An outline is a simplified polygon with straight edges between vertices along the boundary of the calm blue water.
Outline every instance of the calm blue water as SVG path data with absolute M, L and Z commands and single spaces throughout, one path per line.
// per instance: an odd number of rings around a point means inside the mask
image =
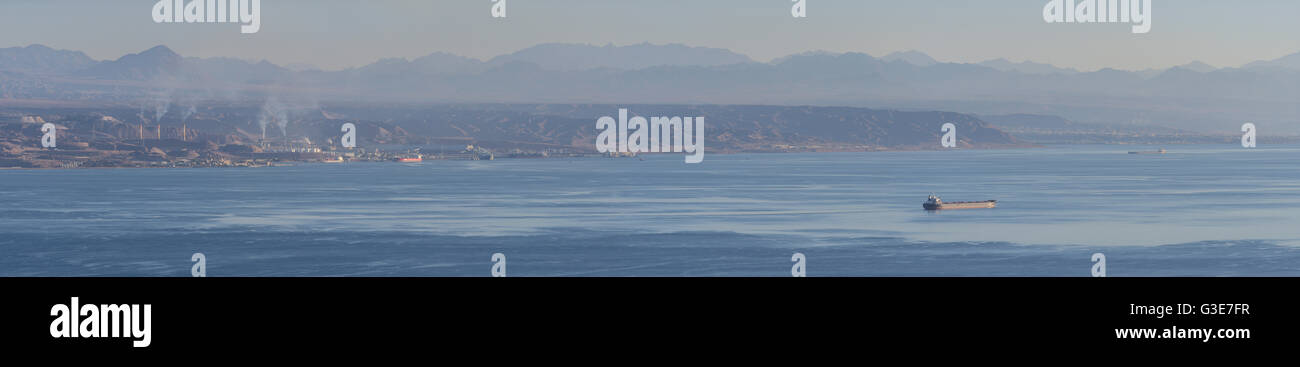
M 509 276 L 789 276 L 793 252 L 805 253 L 809 276 L 1090 276 L 1092 252 L 1105 252 L 1109 276 L 1300 276 L 1300 146 L 1245 148 L 1226 146 L 1174 146 L 1167 155 L 1127 155 L 1128 150 L 1153 150 L 1159 147 L 1075 146 L 1017 150 L 872 153 L 707 155 L 703 165 L 685 165 L 680 155 L 651 156 L 646 159 L 509 160 L 464 162 L 320 164 L 250 169 L 109 169 L 0 171 L 0 276 L 189 276 L 192 252 L 206 254 L 209 276 L 489 276 L 491 253 L 506 253 Z M 919 206 L 929 192 L 951 200 L 1001 200 L 998 209 L 927 213 Z

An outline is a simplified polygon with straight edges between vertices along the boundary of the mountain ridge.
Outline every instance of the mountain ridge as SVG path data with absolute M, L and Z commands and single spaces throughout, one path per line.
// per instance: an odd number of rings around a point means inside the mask
M 690 64 L 681 57 L 667 57 L 615 68 L 607 64 L 651 49 L 714 53 L 720 50 L 679 45 L 598 46 L 565 44 L 544 44 L 509 55 L 528 55 L 537 50 L 547 51 L 536 57 L 500 57 L 485 61 L 439 52 L 413 59 L 389 58 L 358 68 L 335 71 L 295 71 L 271 63 L 224 58 L 184 58 L 164 46 L 89 65 L 76 72 L 11 72 L 5 77 L 17 81 L 0 87 L 0 98 L 30 99 L 135 101 L 154 98 L 159 90 L 206 89 L 206 94 L 254 94 L 248 98 L 264 98 L 268 93 L 306 95 L 310 98 L 385 102 L 498 103 L 575 103 L 752 104 L 848 106 L 959 111 L 978 114 L 1048 113 L 1083 122 L 1110 124 L 1149 124 L 1203 130 L 1227 131 L 1231 122 L 1247 120 L 1278 127 L 1275 131 L 1299 131 L 1300 112 L 1293 104 L 1300 96 L 1300 70 L 1285 68 L 1292 55 L 1250 67 L 1213 69 L 1199 61 L 1161 70 L 1129 71 L 1106 68 L 1086 73 L 1048 65 L 997 59 L 978 63 L 930 63 L 916 51 L 899 54 L 890 61 L 864 53 L 804 52 L 761 63 L 728 55 Z M 626 55 L 580 67 L 553 69 L 556 49 L 572 47 L 599 53 L 629 51 Z M 77 79 L 146 82 L 145 86 L 108 88 L 80 83 Z M 65 64 L 87 64 L 75 53 L 58 53 L 72 61 Z M 73 81 L 51 81 L 50 76 L 72 77 Z M 21 67 L 0 64 L 0 70 L 13 70 Z M 49 54 L 43 47 L 28 47 Z

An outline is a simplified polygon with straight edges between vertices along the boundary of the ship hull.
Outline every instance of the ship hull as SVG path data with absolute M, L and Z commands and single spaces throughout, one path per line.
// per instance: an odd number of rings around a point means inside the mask
M 996 208 L 996 201 L 983 201 L 981 202 L 956 202 L 935 204 L 929 203 L 924 203 L 923 206 L 925 210 L 944 210 L 967 209 L 979 209 Z

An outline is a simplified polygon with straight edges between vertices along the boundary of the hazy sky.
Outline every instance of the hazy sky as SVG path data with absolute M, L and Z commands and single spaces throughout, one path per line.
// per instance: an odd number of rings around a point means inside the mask
M 877 56 L 900 50 L 919 50 L 945 62 L 974 62 L 997 58 L 1035 61 L 1088 70 L 1103 68 L 1140 69 L 1178 65 L 1198 60 L 1220 67 L 1300 53 L 1300 0 L 1154 0 L 1153 28 L 1149 34 L 1132 34 L 1128 24 L 1047 24 L 1042 20 L 1043 0 L 808 0 L 808 18 L 794 20 L 790 15 L 791 0 L 507 0 L 507 19 L 490 18 L 491 0 L 263 0 L 261 31 L 245 36 L 235 24 L 155 24 L 149 14 L 156 0 L 4 0 L 0 2 L 0 48 L 38 43 L 61 49 L 82 50 L 97 59 L 112 59 L 163 43 L 185 56 L 225 56 L 287 64 L 306 63 L 330 69 L 364 65 L 385 57 L 417 57 L 438 51 L 485 59 L 540 43 L 556 42 L 600 44 L 671 43 L 726 48 L 764 61 L 794 53 L 816 50 L 865 52 Z

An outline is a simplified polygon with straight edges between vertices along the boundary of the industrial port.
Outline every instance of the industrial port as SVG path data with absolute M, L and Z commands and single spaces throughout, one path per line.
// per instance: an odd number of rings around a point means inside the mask
M 43 115 L 0 112 L 0 168 L 195 167 L 262 167 L 311 162 L 334 163 L 359 162 L 388 162 L 411 163 L 440 160 L 492 160 L 500 158 L 534 159 L 541 158 L 600 157 L 605 155 L 571 146 L 490 141 L 491 147 L 481 145 L 479 140 L 465 137 L 442 138 L 414 136 L 398 126 L 377 122 L 338 120 L 324 112 L 288 117 L 277 127 L 275 121 L 258 126 L 255 118 L 219 108 L 208 109 L 175 117 L 162 112 L 155 116 L 143 112 L 125 115 L 102 112 L 55 110 Z M 345 147 L 337 133 L 331 131 L 344 122 L 362 126 L 364 132 L 355 147 Z M 55 138 L 48 147 L 41 141 L 49 134 L 43 130 L 52 125 Z

